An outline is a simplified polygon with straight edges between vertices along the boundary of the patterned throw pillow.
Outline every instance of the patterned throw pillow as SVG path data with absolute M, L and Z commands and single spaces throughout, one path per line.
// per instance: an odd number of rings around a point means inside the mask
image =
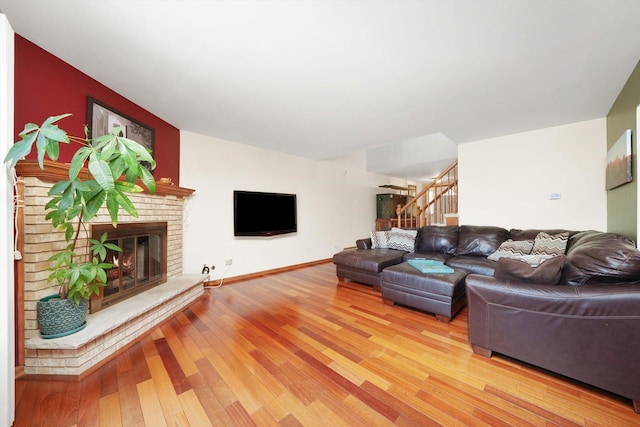
M 384 248 L 384 249 L 388 248 L 388 232 L 386 231 L 371 231 L 370 234 L 371 239 L 372 243 L 372 248 Z
M 392 249 L 402 250 L 409 252 L 415 252 L 415 241 L 417 234 L 417 230 L 407 230 L 399 228 L 392 228 L 388 233 L 388 247 Z
M 569 236 L 569 232 L 565 232 L 553 235 L 551 235 L 545 232 L 540 232 L 535 239 L 531 254 L 536 255 L 549 255 L 556 256 L 565 254 Z
M 487 258 L 491 260 L 496 261 L 501 258 L 515 258 L 530 254 L 534 244 L 534 240 L 526 240 L 516 241 L 509 239 L 502 243 L 496 251 L 487 257 Z

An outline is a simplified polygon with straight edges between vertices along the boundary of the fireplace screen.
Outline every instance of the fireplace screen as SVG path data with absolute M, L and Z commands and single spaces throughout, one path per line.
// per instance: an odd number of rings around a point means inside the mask
M 108 232 L 108 241 L 120 247 L 122 252 L 108 251 L 106 261 L 113 264 L 113 268 L 107 271 L 107 282 L 101 293 L 100 297 L 91 299 L 91 312 L 97 311 L 101 308 L 122 300 L 166 281 L 166 223 L 134 223 L 132 224 L 121 224 L 115 229 L 109 225 L 94 225 L 92 229 L 93 239 L 97 238 L 104 232 Z

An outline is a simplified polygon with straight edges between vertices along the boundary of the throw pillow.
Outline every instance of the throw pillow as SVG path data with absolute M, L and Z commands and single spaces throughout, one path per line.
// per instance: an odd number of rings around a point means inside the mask
M 509 258 L 513 258 L 522 256 L 530 254 L 534 244 L 533 240 L 526 240 L 516 241 L 509 239 L 500 245 L 497 251 L 488 256 L 487 258 L 494 261 L 498 261 L 499 259 L 504 257 Z
M 418 230 L 412 229 L 405 229 L 396 227 L 392 227 L 390 231 L 390 232 L 402 234 L 411 237 L 415 238 L 417 236 Z
M 407 230 L 393 227 L 388 233 L 388 248 L 393 249 L 401 250 L 409 252 L 414 252 L 415 248 L 415 241 L 417 233 L 417 230 Z
M 497 262 L 494 277 L 500 279 L 517 280 L 531 283 L 553 285 L 560 283 L 565 257 L 564 255 L 552 257 L 540 263 L 538 266 L 534 267 L 525 261 L 513 258 L 500 258 Z
M 550 255 L 555 256 L 560 255 L 564 255 L 566 251 L 566 248 L 569 236 L 569 232 L 564 232 L 553 235 L 551 235 L 545 232 L 540 232 L 534 240 L 534 244 L 532 249 L 531 254 L 536 255 Z
M 386 231 L 371 231 L 370 234 L 372 244 L 372 248 L 384 248 L 384 249 L 388 248 L 388 232 Z

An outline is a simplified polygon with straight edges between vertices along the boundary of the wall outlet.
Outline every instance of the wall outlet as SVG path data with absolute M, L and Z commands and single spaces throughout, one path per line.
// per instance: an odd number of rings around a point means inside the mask
M 225 259 L 224 263 L 225 263 L 226 266 L 232 265 L 233 261 L 232 259 Z

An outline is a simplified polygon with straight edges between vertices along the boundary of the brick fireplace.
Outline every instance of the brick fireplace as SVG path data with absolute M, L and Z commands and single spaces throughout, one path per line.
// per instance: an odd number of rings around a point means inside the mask
M 37 300 L 58 291 L 47 284 L 50 264 L 47 260 L 53 251 L 65 247 L 64 234 L 54 229 L 45 219 L 45 205 L 48 200 L 47 193 L 55 180 L 64 179 L 69 168 L 55 163 L 47 163 L 43 172 L 35 162 L 22 161 L 16 168 L 19 176 L 18 197 L 23 200 L 22 208 L 18 210 L 18 245 L 22 253 L 22 260 L 16 263 L 18 314 L 18 362 L 22 362 L 26 374 L 40 374 L 81 375 L 97 366 L 148 330 L 179 311 L 203 293 L 204 275 L 182 275 L 182 230 L 184 201 L 194 190 L 168 185 L 158 184 L 154 195 L 144 193 L 132 194 L 130 198 L 138 210 L 139 218 L 134 218 L 121 210 L 118 229 L 112 229 L 108 212 L 103 208 L 87 228 L 87 233 L 107 231 L 110 239 L 116 240 L 127 249 L 128 253 L 120 262 L 128 263 L 127 268 L 121 265 L 113 271 L 107 298 L 91 303 L 98 308 L 88 315 L 86 329 L 67 337 L 44 340 L 39 335 L 36 313 Z M 140 287 L 132 293 L 132 297 L 125 300 L 121 291 L 148 283 L 150 278 L 155 279 L 154 287 Z M 78 246 L 79 250 L 86 248 L 88 235 L 82 237 Z M 159 234 L 165 241 L 152 249 L 151 242 L 156 240 Z

